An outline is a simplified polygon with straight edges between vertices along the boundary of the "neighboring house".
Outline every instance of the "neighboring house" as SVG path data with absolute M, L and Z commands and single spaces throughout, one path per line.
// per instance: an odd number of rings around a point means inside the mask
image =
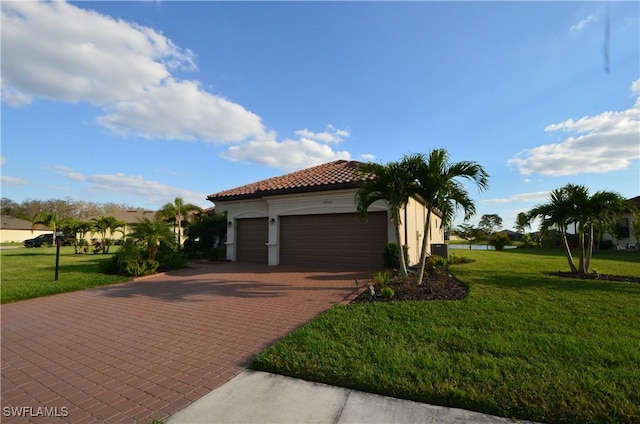
M 614 237 L 610 234 L 605 234 L 602 240 L 611 240 L 614 246 L 618 246 L 622 248 L 631 248 L 638 247 L 640 233 L 640 228 L 635 228 L 635 220 L 631 213 L 629 212 L 622 217 L 619 223 L 621 228 L 621 232 L 618 237 Z M 636 205 L 636 208 L 640 209 L 640 196 L 637 196 L 628 200 Z
M 227 259 L 233 261 L 257 262 L 272 265 L 287 264 L 313 266 L 322 268 L 374 269 L 383 267 L 383 256 L 386 245 L 395 240 L 395 229 L 389 219 L 387 205 L 382 201 L 374 203 L 369 209 L 368 223 L 362 223 L 356 215 L 355 198 L 359 179 L 356 175 L 357 161 L 338 160 L 336 161 L 209 195 L 207 199 L 215 203 L 217 211 L 226 211 L 228 215 L 227 250 Z M 426 212 L 426 207 L 413 198 L 403 212 L 402 238 L 401 243 L 409 246 L 410 264 L 418 263 Z M 432 231 L 427 241 L 431 243 L 444 243 L 444 234 L 440 228 L 441 218 L 434 215 L 431 224 Z
M 52 233 L 52 230 L 45 226 L 39 224 L 34 227 L 32 232 L 32 224 L 30 221 L 24 220 L 10 216 L 4 215 L 1 218 L 0 242 L 4 243 L 7 242 L 22 242 L 25 240 L 34 238 L 42 234 Z
M 521 233 L 506 229 L 505 229 L 498 232 L 499 233 L 506 234 L 510 241 L 520 241 L 522 238 L 523 233 Z
M 140 209 L 135 209 L 129 210 L 118 211 L 107 214 L 99 215 L 102 216 L 106 216 L 113 217 L 118 220 L 125 223 L 123 230 L 125 235 L 131 233 L 132 229 L 132 224 L 139 222 L 142 218 L 155 219 L 155 211 Z M 101 236 L 99 230 L 92 230 L 84 236 L 87 241 L 92 241 L 92 239 L 99 239 Z M 117 229 L 113 234 L 108 231 L 106 237 L 111 239 L 118 240 L 123 239 L 123 232 Z M 91 222 L 93 218 L 98 218 L 98 216 L 85 220 Z

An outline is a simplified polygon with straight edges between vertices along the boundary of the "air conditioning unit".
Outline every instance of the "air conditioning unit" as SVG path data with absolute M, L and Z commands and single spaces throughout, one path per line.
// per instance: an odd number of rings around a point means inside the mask
M 449 254 L 448 252 L 449 250 L 449 245 L 444 243 L 440 244 L 432 244 L 431 247 L 431 255 L 435 256 L 439 256 L 443 257 L 448 258 Z

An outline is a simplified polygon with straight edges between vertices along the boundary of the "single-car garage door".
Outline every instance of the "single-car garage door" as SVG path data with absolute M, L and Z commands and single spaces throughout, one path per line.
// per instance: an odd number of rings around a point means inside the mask
M 336 214 L 285 216 L 280 217 L 280 263 L 313 266 L 324 268 L 345 269 L 378 269 L 383 267 L 383 260 L 384 250 L 388 241 L 387 224 L 387 212 L 368 213 L 368 223 L 362 223 L 355 214 Z
M 268 260 L 268 248 L 266 244 L 268 241 L 268 218 L 246 218 L 246 219 L 236 219 L 236 260 L 240 262 L 254 262 L 267 264 Z

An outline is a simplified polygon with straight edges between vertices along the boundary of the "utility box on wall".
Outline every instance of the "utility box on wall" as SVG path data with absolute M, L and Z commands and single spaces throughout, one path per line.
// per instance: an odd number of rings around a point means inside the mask
M 440 256 L 446 258 L 448 258 L 449 254 L 448 253 L 449 248 L 448 244 L 440 243 L 442 244 L 432 244 L 431 247 L 431 255 L 436 256 Z

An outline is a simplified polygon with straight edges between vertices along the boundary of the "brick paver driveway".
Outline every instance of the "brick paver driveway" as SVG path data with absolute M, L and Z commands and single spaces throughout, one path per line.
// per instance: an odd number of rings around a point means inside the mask
M 346 272 L 316 272 L 291 268 L 229 263 L 225 264 L 197 264 L 186 270 L 146 277 L 138 281 L 3 305 L 1 309 L 2 422 L 145 423 L 152 419 L 164 419 L 235 376 L 245 368 L 256 353 L 334 304 L 349 300 L 355 293 L 355 279 L 368 276 Z M 17 418 L 21 414 L 30 418 Z

